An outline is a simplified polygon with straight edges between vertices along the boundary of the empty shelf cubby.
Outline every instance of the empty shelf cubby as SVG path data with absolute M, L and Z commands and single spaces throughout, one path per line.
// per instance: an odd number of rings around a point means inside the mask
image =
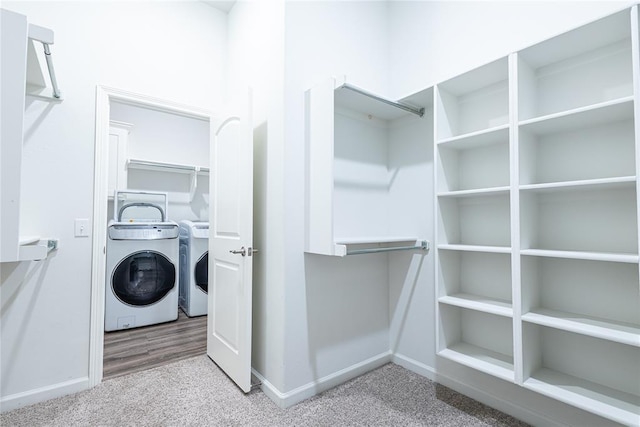
M 453 78 L 437 85 L 436 123 L 437 129 L 437 142 L 462 135 L 485 131 L 490 129 L 508 125 L 509 119 L 509 95 L 508 58 L 505 57 L 469 72 Z
M 525 323 L 523 327 L 523 343 L 524 387 L 613 420 L 626 425 L 636 425 L 640 415 L 640 363 L 640 348 L 577 334 L 548 327 Z
M 439 288 L 439 301 L 447 304 L 471 308 L 505 316 L 513 316 L 512 302 L 511 273 L 511 262 L 509 254 L 492 253 L 465 251 L 439 250 L 438 278 Z
M 511 318 L 489 314 L 480 311 L 439 303 L 440 329 L 438 355 L 484 372 L 514 382 L 514 370 L 512 324 Z
M 633 95 L 633 78 L 631 30 L 631 23 L 628 10 L 607 17 L 588 25 L 538 44 L 518 52 L 518 97 L 519 120 L 527 120 L 599 104 Z

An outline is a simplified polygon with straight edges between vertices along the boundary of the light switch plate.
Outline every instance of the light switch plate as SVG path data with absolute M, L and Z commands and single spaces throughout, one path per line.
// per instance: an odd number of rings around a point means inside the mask
M 89 235 L 89 219 L 76 219 L 75 222 L 75 237 L 88 237 Z

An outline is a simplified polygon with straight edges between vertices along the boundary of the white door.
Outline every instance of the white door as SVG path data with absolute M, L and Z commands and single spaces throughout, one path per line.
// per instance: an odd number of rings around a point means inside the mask
M 252 129 L 250 117 L 251 95 L 240 109 L 234 110 L 220 121 L 211 120 L 210 203 L 209 273 L 207 345 L 207 355 L 245 392 L 249 392 L 251 387 L 252 264 L 253 257 L 252 238 L 253 204 L 253 152 Z

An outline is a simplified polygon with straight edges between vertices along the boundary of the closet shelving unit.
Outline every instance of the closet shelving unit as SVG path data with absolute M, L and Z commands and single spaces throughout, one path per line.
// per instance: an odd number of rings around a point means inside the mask
M 6 10 L 1 10 L 2 46 L 2 97 L 2 144 L 0 148 L 0 157 L 2 161 L 0 176 L 2 198 L 0 202 L 0 234 L 2 238 L 0 242 L 0 262 L 14 262 L 46 259 L 50 251 L 57 249 L 59 240 L 52 238 L 44 238 L 38 235 L 21 235 L 21 191 L 24 132 L 24 120 L 27 97 L 51 103 L 61 103 L 62 99 L 58 88 L 49 46 L 54 42 L 53 30 L 28 23 L 25 16 Z M 44 48 L 44 59 L 46 66 L 41 65 L 41 59 L 34 49 L 41 44 Z M 48 90 L 43 71 L 46 67 L 51 84 L 53 95 L 47 95 Z
M 517 53 L 519 176 L 521 259 L 523 370 L 523 386 L 625 424 L 637 424 L 640 420 L 640 305 L 638 270 L 638 199 L 637 195 L 638 149 L 637 109 L 639 86 L 638 12 L 635 6 Z
M 514 381 L 512 268 L 511 211 L 509 84 L 509 61 L 506 57 L 437 85 L 435 89 L 435 122 L 436 160 L 438 284 L 437 311 L 439 320 L 438 355 L 510 381 Z
M 424 147 L 424 141 L 414 136 L 421 134 L 412 131 L 404 133 L 405 127 L 425 126 L 424 107 L 429 108 L 433 98 L 430 90 L 412 97 L 409 102 L 403 103 L 389 100 L 347 83 L 345 79 L 332 78 L 309 90 L 306 95 L 307 158 L 306 167 L 306 229 L 305 252 L 333 256 L 342 256 L 403 250 L 429 250 L 429 242 L 417 234 L 422 215 L 415 207 L 411 193 L 416 180 L 425 178 L 415 174 L 414 163 L 426 161 L 417 157 L 412 149 Z M 421 105 L 421 101 L 428 101 L 428 105 Z
M 525 49 L 436 86 L 435 99 L 436 110 L 437 271 L 438 354 L 561 401 L 629 426 L 640 424 L 640 342 L 639 219 L 638 182 L 640 156 L 640 40 L 638 6 L 634 6 Z

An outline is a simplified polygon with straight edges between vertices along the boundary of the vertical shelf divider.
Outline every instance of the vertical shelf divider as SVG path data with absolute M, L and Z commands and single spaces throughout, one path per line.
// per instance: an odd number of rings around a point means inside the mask
M 640 243 L 640 199 L 639 195 L 640 187 L 640 6 L 636 5 L 630 9 L 631 27 L 632 61 L 633 70 L 634 102 L 635 142 L 635 155 L 636 177 L 636 202 L 637 206 L 636 210 L 637 216 L 638 240 Z M 640 262 L 638 265 L 640 275 Z
M 522 324 L 521 320 L 522 310 L 520 240 L 520 209 L 519 186 L 520 179 L 519 146 L 519 136 L 518 119 L 519 115 L 518 104 L 518 53 L 512 53 L 509 57 L 509 117 L 510 127 L 509 138 L 510 160 L 510 196 L 511 218 L 511 245 L 512 249 L 511 256 L 512 288 L 513 325 L 514 360 L 514 377 L 516 384 L 522 385 L 524 379 L 523 374 L 523 351 Z

